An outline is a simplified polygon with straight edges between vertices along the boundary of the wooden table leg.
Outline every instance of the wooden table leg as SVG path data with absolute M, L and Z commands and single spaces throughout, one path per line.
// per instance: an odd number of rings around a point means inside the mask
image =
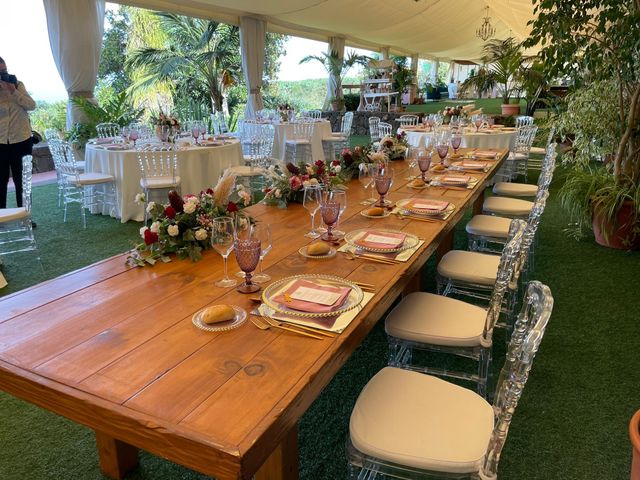
M 444 237 L 440 242 L 437 248 L 436 253 L 436 258 L 438 262 L 440 261 L 443 256 L 453 248 L 454 233 L 454 229 L 451 229 Z
M 406 286 L 403 290 L 402 295 L 403 296 L 409 295 L 411 293 L 421 291 L 421 285 L 422 269 L 414 275 Z
M 477 215 L 482 214 L 482 209 L 485 198 L 485 190 L 487 189 L 483 189 L 478 197 L 474 202 L 472 208 L 473 215 Z
M 298 440 L 297 442 L 298 429 L 296 424 L 286 435 L 282 442 L 275 449 L 255 475 L 255 480 L 297 480 L 299 476 L 298 473 Z
M 138 466 L 138 448 L 111 437 L 99 431 L 95 431 L 97 448 L 98 452 L 101 471 L 108 477 L 118 480 L 122 480 L 126 473 Z

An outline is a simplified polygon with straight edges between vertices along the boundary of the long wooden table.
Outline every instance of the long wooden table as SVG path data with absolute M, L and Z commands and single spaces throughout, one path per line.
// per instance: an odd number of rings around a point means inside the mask
M 102 472 L 118 479 L 137 464 L 138 447 L 218 479 L 257 478 L 297 478 L 297 421 L 401 292 L 419 288 L 419 271 L 437 249 L 441 253 L 450 248 L 453 228 L 468 207 L 481 205 L 485 184 L 506 157 L 503 150 L 489 172 L 472 174 L 481 180 L 473 190 L 433 188 L 418 191 L 407 187 L 405 162 L 395 162 L 395 183 L 389 198 L 394 201 L 413 196 L 441 197 L 456 204 L 456 212 L 446 221 L 428 223 L 391 216 L 383 220 L 367 219 L 358 213 L 364 208 L 359 202 L 370 195 L 355 181 L 348 191 L 349 205 L 340 224 L 345 231 L 365 227 L 397 228 L 426 240 L 407 263 L 388 265 L 361 260 L 346 261 L 341 255 L 329 260 L 309 260 L 296 251 L 310 241 L 302 235 L 309 228 L 309 216 L 300 205 L 291 204 L 287 210 L 258 204 L 250 209 L 252 215 L 272 225 L 274 248 L 265 259 L 266 271 L 275 279 L 302 273 L 324 273 L 376 284 L 376 294 L 344 332 L 336 337 L 317 340 L 277 330 L 260 331 L 250 322 L 228 333 L 206 333 L 190 324 L 193 313 L 209 304 L 230 303 L 253 309 L 248 296 L 212 285 L 222 274 L 221 258 L 208 251 L 200 262 L 178 261 L 142 268 L 126 267 L 123 254 L 0 299 L 0 389 L 95 430 Z

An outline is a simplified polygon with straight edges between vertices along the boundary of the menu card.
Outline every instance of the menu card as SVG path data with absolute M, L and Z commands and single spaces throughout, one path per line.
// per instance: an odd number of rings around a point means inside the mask
M 405 207 L 417 210 L 434 210 L 441 211 L 445 210 L 448 206 L 449 202 L 438 201 L 430 200 L 419 199 L 410 201 Z
M 322 313 L 331 312 L 341 308 L 345 301 L 351 291 L 350 287 L 334 287 L 315 283 L 307 280 L 299 279 L 294 282 L 285 290 L 273 299 L 288 309 L 292 309 L 312 313 Z
M 384 249 L 394 249 L 399 247 L 405 242 L 406 235 L 402 233 L 388 232 L 370 231 L 361 236 L 355 243 L 360 246 L 367 248 Z

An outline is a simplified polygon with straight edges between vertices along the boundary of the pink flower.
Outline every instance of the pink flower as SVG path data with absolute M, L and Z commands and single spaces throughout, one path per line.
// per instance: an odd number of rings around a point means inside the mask
M 296 191 L 300 190 L 303 186 L 303 181 L 297 176 L 293 176 L 289 178 L 289 184 L 292 190 Z

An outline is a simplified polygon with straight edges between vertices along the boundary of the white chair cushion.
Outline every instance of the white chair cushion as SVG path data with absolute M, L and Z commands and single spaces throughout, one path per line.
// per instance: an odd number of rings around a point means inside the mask
M 71 181 L 77 185 L 81 186 L 84 185 L 89 185 L 105 183 L 112 182 L 115 180 L 113 176 L 107 174 L 92 172 L 90 173 L 82 173 L 78 175 L 78 179 L 76 182 L 71 176 Z
M 437 269 L 439 275 L 448 278 L 482 285 L 493 286 L 495 283 L 500 259 L 500 255 L 494 255 L 476 252 L 457 250 L 452 250 L 444 255 L 438 264 Z
M 289 139 L 284 143 L 289 144 L 310 144 L 310 140 L 302 139 Z
M 504 239 L 506 240 L 508 237 L 509 230 L 512 219 L 503 217 L 487 215 L 475 215 L 466 225 L 465 229 L 469 234 L 488 237 Z
M 239 166 L 234 166 L 229 168 L 230 171 L 238 176 L 246 177 L 255 176 L 259 176 L 264 175 L 265 171 L 262 167 L 254 167 L 242 165 L 237 165 Z
M 455 346 L 481 346 L 482 335 L 488 311 L 480 307 L 455 299 L 425 292 L 415 292 L 404 297 L 398 305 L 390 312 L 385 321 L 385 328 L 387 335 L 406 340 L 436 345 Z
M 331 134 L 332 136 L 345 137 L 344 133 L 342 132 L 332 132 Z
M 524 153 L 520 153 L 510 152 L 508 159 L 511 160 L 524 160 L 528 159 L 529 155 Z
M 160 176 L 156 177 L 150 177 L 146 179 L 141 178 L 140 183 L 141 187 L 145 189 L 155 189 L 177 187 L 181 182 L 181 178 L 178 176 L 175 177 L 175 182 L 173 177 L 169 176 Z
M 493 429 L 494 418 L 492 406 L 475 392 L 432 376 L 391 367 L 385 367 L 368 382 L 359 396 L 350 418 L 350 436 L 354 447 L 362 453 L 395 463 L 428 470 L 461 473 L 477 472 L 482 464 Z
M 542 147 L 531 147 L 529 153 L 532 154 L 545 155 L 546 153 L 546 149 Z
M 325 137 L 321 140 L 324 142 L 346 142 L 346 138 L 345 137 L 337 136 L 333 136 L 329 137 Z
M 536 185 L 521 183 L 499 182 L 494 185 L 493 189 L 493 193 L 497 195 L 505 196 L 518 197 L 533 197 L 537 194 L 538 188 Z
M 19 207 L 17 208 L 8 208 L 0 209 L 0 223 L 3 223 L 18 220 L 29 217 L 29 212 L 23 207 Z
M 86 165 L 85 161 L 76 161 L 76 168 L 80 171 L 84 172 L 86 169 Z
M 505 197 L 493 196 L 486 199 L 483 204 L 483 211 L 498 214 L 503 214 L 509 216 L 524 216 L 528 215 L 533 207 L 534 203 L 529 201 Z

